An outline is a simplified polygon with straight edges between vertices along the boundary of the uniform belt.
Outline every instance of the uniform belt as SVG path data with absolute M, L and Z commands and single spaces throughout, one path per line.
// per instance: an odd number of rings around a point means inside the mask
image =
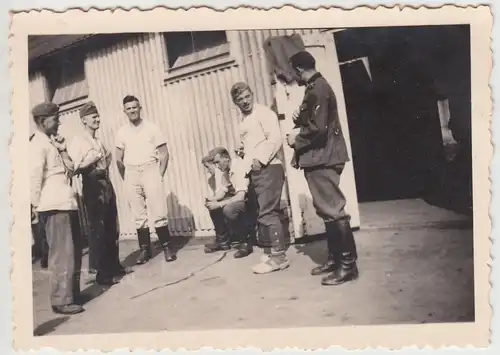
M 125 167 L 126 169 L 133 170 L 141 171 L 145 169 L 158 164 L 158 161 L 156 160 L 142 164 L 134 165 L 127 164 Z

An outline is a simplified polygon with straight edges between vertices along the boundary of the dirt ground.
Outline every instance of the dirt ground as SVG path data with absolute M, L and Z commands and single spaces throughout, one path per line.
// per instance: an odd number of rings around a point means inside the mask
M 82 288 L 89 299 L 85 306 L 86 312 L 71 317 L 54 315 L 50 310 L 48 274 L 35 265 L 33 273 L 34 319 L 34 335 L 57 334 L 104 333 L 174 330 L 202 330 L 232 328 L 258 328 L 421 323 L 474 321 L 473 257 L 472 230 L 455 226 L 425 227 L 417 228 L 369 229 L 356 232 L 355 237 L 358 244 L 360 277 L 356 282 L 334 287 L 321 287 L 320 278 L 309 275 L 311 268 L 325 259 L 326 243 L 322 241 L 292 246 L 288 252 L 291 265 L 287 270 L 266 275 L 254 275 L 250 268 L 262 255 L 259 249 L 246 259 L 234 259 L 231 251 L 227 253 L 204 254 L 202 245 L 186 245 L 179 253 L 176 263 L 165 263 L 161 254 L 146 265 L 134 267 L 135 272 L 124 278 L 121 283 L 110 288 L 99 287 L 87 279 L 82 281 Z M 127 256 L 136 251 L 135 241 L 125 241 L 120 244 L 122 259 L 131 266 L 133 258 Z

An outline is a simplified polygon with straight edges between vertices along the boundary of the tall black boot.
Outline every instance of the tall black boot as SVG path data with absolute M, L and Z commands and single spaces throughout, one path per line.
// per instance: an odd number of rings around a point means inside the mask
M 328 252 L 328 256 L 327 261 L 323 264 L 316 267 L 311 270 L 311 275 L 315 276 L 318 275 L 329 273 L 334 271 L 338 262 L 340 249 L 339 246 L 339 237 L 337 234 L 337 230 L 335 222 L 325 222 L 326 236 Z
M 357 265 L 357 251 L 356 246 L 351 228 L 349 219 L 345 218 L 336 222 L 336 226 L 339 240 L 339 246 L 341 247 L 339 255 L 338 265 L 333 273 L 322 279 L 322 285 L 326 285 L 330 286 L 343 284 L 343 283 L 354 280 L 358 278 L 359 272 Z
M 167 262 L 171 262 L 176 260 L 177 258 L 174 251 L 172 249 L 171 240 L 169 231 L 168 226 L 163 226 L 165 227 L 158 227 L 156 228 L 156 232 L 157 234 L 163 250 L 165 259 Z
M 143 264 L 147 262 L 152 258 L 151 245 L 151 241 L 149 228 L 142 228 L 137 230 L 139 246 L 140 248 L 140 254 L 136 262 L 137 265 Z

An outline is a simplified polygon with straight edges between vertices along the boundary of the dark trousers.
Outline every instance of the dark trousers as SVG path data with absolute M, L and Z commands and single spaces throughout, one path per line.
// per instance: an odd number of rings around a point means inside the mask
M 82 255 L 82 242 L 78 215 L 77 211 L 49 211 L 40 213 L 40 219 L 45 228 L 49 248 L 48 263 L 48 269 L 50 274 L 51 290 L 51 302 L 52 306 L 60 306 L 74 303 L 75 299 L 80 293 L 80 278 Z
M 43 223 L 39 222 L 31 225 L 34 243 L 32 250 L 32 254 L 33 258 L 38 259 L 43 259 L 41 260 L 47 259 L 48 255 L 48 245 L 44 227 Z
M 83 181 L 83 190 L 84 202 L 87 208 L 90 229 L 89 242 L 89 254 L 92 259 L 91 268 L 95 268 L 98 273 L 98 277 L 111 277 L 116 275 L 120 267 L 118 242 L 119 234 L 118 215 L 116 201 L 116 197 L 110 181 L 102 180 L 99 183 Z
M 213 224 L 215 229 L 216 236 L 221 239 L 225 239 L 228 238 L 228 233 L 226 223 L 222 209 L 217 209 L 213 210 L 209 210 L 209 213 Z
M 332 167 L 320 167 L 304 169 L 304 174 L 312 196 L 313 204 L 317 214 L 326 222 L 335 221 L 348 217 L 344 209 L 346 204 L 346 199 L 339 186 L 341 174 L 345 165 L 339 165 Z
M 256 224 L 252 223 L 251 217 L 248 213 L 247 208 L 246 201 L 241 201 L 235 202 L 226 205 L 221 209 L 219 209 L 223 215 L 228 228 L 230 231 L 234 241 L 253 245 L 255 236 L 253 232 L 255 229 L 255 225 Z
M 257 221 L 259 225 L 259 229 L 260 233 L 265 233 L 271 241 L 271 248 L 273 253 L 284 253 L 285 249 L 285 237 L 282 222 L 280 217 L 281 213 L 280 203 L 285 179 L 284 169 L 281 164 L 273 164 L 263 168 L 259 171 L 251 171 L 250 176 L 251 189 L 255 195 L 255 199 L 257 206 Z

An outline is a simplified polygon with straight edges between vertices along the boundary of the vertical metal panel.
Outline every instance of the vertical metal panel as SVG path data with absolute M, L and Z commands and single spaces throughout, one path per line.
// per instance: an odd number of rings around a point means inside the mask
M 37 72 L 30 75 L 29 80 L 29 88 L 28 86 L 29 93 L 29 97 L 30 111 L 36 105 L 46 100 L 46 80 L 41 72 Z M 29 133 L 30 137 L 36 130 L 36 125 L 33 119 L 30 114 L 29 120 L 30 124 L 29 125 L 29 129 L 30 129 Z
M 247 80 L 254 90 L 258 101 L 269 106 L 273 103 L 273 95 L 262 42 L 271 34 L 285 34 L 287 31 L 238 31 L 239 46 L 243 60 L 234 65 L 206 70 L 201 74 L 194 74 L 164 83 L 164 40 L 162 34 L 157 33 L 129 36 L 110 46 L 99 49 L 87 54 L 85 69 L 89 87 L 89 98 L 95 102 L 101 114 L 101 128 L 97 134 L 108 149 L 114 151 L 114 142 L 117 131 L 127 120 L 122 107 L 122 98 L 128 94 L 136 95 L 141 101 L 145 118 L 158 124 L 167 139 L 171 158 L 165 181 L 169 211 L 170 227 L 173 234 L 193 234 L 213 233 L 213 226 L 203 202 L 203 197 L 210 192 L 200 159 L 214 146 L 224 146 L 231 151 L 239 144 L 238 123 L 241 117 L 229 95 L 230 88 L 236 81 Z M 125 187 L 114 162 L 111 167 L 111 179 L 116 190 L 122 236 L 136 234 L 129 206 Z M 67 134 L 76 128 L 69 122 L 76 119 L 69 111 L 64 118 Z
M 200 162 L 202 157 L 213 147 L 221 145 L 231 150 L 235 148 L 238 141 L 237 128 L 239 117 L 229 97 L 229 89 L 234 82 L 241 80 L 240 72 L 237 66 L 211 70 L 164 84 L 163 47 L 161 34 L 148 34 L 132 37 L 110 47 L 88 54 L 86 62 L 86 71 L 90 92 L 90 97 L 98 106 L 102 119 L 101 127 L 98 134 L 108 149 L 114 149 L 114 138 L 119 127 L 127 122 L 122 110 L 121 99 L 128 94 L 136 95 L 141 101 L 145 118 L 158 124 L 167 138 L 171 158 L 165 184 L 168 196 L 170 226 L 174 234 L 187 234 L 204 232 L 213 233 L 213 226 L 203 202 L 203 197 L 209 194 L 206 175 Z M 111 168 L 111 178 L 118 194 L 119 215 L 122 234 L 131 234 L 135 233 L 123 183 L 114 164 Z

